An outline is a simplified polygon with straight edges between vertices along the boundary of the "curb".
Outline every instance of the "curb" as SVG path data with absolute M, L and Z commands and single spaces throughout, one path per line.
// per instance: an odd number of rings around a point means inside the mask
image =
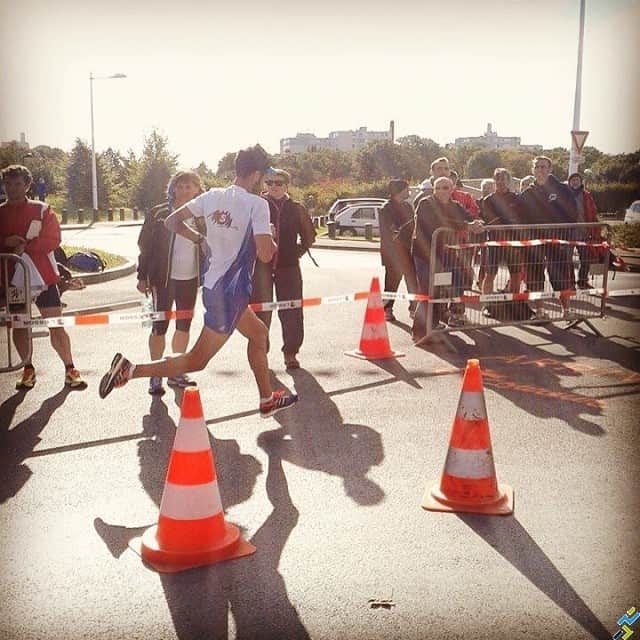
M 125 301 L 117 303 L 105 305 L 98 305 L 91 307 L 86 307 L 67 311 L 63 311 L 62 316 L 91 315 L 95 314 L 108 313 L 114 311 L 136 307 L 140 307 L 141 303 L 140 298 L 135 300 Z

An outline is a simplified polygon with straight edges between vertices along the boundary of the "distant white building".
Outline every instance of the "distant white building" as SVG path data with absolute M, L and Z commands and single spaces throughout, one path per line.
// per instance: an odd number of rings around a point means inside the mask
M 453 147 L 468 145 L 485 147 L 488 149 L 493 149 L 512 148 L 537 152 L 542 150 L 542 145 L 521 145 L 521 137 L 514 137 L 499 136 L 497 132 L 493 131 L 491 123 L 488 123 L 486 132 L 481 136 L 471 137 L 462 137 L 456 138 Z
M 285 154 L 312 151 L 324 148 L 345 151 L 350 151 L 364 146 L 369 143 L 381 140 L 392 140 L 393 136 L 391 128 L 387 131 L 368 131 L 366 127 L 361 127 L 356 130 L 338 131 L 333 131 L 325 138 L 316 137 L 313 133 L 299 133 L 294 137 L 280 139 L 280 153 Z

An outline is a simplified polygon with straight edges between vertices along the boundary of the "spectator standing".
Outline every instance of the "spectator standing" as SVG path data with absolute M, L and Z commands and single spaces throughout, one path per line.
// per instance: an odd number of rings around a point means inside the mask
M 409 193 L 409 185 L 406 180 L 392 179 L 388 185 L 388 192 L 389 198 L 379 212 L 379 219 L 381 246 L 381 260 L 385 270 L 384 290 L 390 292 L 396 292 L 403 277 L 409 294 L 417 292 L 417 283 L 415 269 L 415 265 L 411 256 L 411 245 L 415 223 L 414 218 L 414 210 L 407 200 Z M 390 321 L 396 320 L 393 314 L 394 299 L 390 299 L 384 303 L 385 320 Z M 409 308 L 410 317 L 413 318 L 416 305 L 415 301 L 411 301 Z
M 13 253 L 19 256 L 25 255 L 30 258 L 46 287 L 34 300 L 43 318 L 60 316 L 62 309 L 58 284 L 60 278 L 53 255 L 54 250 L 60 245 L 61 239 L 60 227 L 56 216 L 49 206 L 37 201 L 29 200 L 26 195 L 31 186 L 32 178 L 29 169 L 21 165 L 10 165 L 1 171 L 2 180 L 7 196 L 7 201 L 0 205 L 0 252 Z M 65 369 L 65 386 L 74 389 L 84 389 L 87 385 L 74 365 L 69 336 L 64 327 L 50 327 L 49 332 L 51 345 L 63 362 Z M 27 328 L 13 328 L 13 342 L 21 358 L 26 360 L 21 378 L 16 384 L 16 390 L 29 390 L 36 384 L 36 373 L 30 358 L 26 358 L 29 352 L 29 334 Z
M 578 216 L 577 221 L 582 223 L 591 222 L 598 223 L 597 207 L 594 200 L 590 192 L 584 188 L 583 177 L 578 173 L 572 173 L 568 179 L 568 185 L 572 192 L 575 202 Z M 580 263 L 578 274 L 577 286 L 584 289 L 589 288 L 588 278 L 590 265 L 593 261 L 593 255 L 590 246 L 577 246 Z M 577 230 L 576 239 L 588 242 L 600 241 L 600 230 L 598 226 L 592 228 L 582 228 Z
M 545 156 L 537 156 L 533 161 L 532 166 L 535 182 L 521 194 L 522 213 L 527 224 L 540 224 L 577 223 L 578 217 L 574 198 L 570 188 L 551 173 L 552 165 L 551 160 Z M 528 247 L 525 252 L 527 266 L 526 278 L 528 291 L 543 291 L 545 279 L 545 260 L 551 286 L 554 291 L 564 292 L 575 288 L 575 276 L 572 263 L 573 245 L 546 244 L 541 246 Z M 551 233 L 542 231 L 533 235 L 544 238 L 561 235 L 563 240 L 571 240 L 574 236 L 572 228 L 561 232 L 555 231 Z M 542 300 L 537 300 L 533 306 L 537 318 L 547 318 L 542 308 Z M 566 294 L 560 294 L 560 301 L 564 316 L 568 317 L 568 298 Z
M 272 390 L 267 357 L 268 330 L 248 306 L 251 293 L 252 276 L 256 257 L 263 262 L 270 262 L 276 250 L 269 224 L 269 208 L 266 200 L 250 192 L 259 185 L 265 173 L 270 171 L 268 154 L 259 145 L 237 152 L 234 162 L 236 177 L 232 185 L 224 189 L 212 189 L 198 196 L 169 215 L 164 225 L 171 230 L 199 245 L 208 264 L 203 281 L 204 326 L 194 346 L 184 354 L 151 363 L 135 364 L 117 352 L 100 384 L 100 395 L 103 399 L 115 388 L 122 387 L 132 378 L 173 376 L 186 372 L 202 370 L 227 341 L 236 328 L 248 339 L 247 355 L 260 395 L 259 413 L 265 418 L 296 403 L 298 395 Z M 206 236 L 202 235 L 184 222 L 192 218 L 204 218 L 206 223 Z
M 315 241 L 316 232 L 305 206 L 289 197 L 288 188 L 291 178 L 290 174 L 283 170 L 275 170 L 269 174 L 265 182 L 266 190 L 262 195 L 269 205 L 270 220 L 275 232 L 276 252 L 270 262 L 257 261 L 254 269 L 251 302 L 272 302 L 275 289 L 276 300 L 300 300 L 303 296 L 303 283 L 299 260 Z M 300 365 L 297 356 L 304 340 L 304 320 L 302 307 L 278 310 L 283 342 L 282 348 L 286 369 L 297 369 Z M 269 330 L 271 323 L 272 311 L 261 311 L 256 314 Z
M 493 181 L 495 192 L 483 198 L 481 207 L 483 220 L 487 226 L 487 240 L 512 240 L 517 239 L 515 234 L 503 231 L 497 232 L 490 232 L 490 225 L 513 225 L 522 223 L 521 202 L 518 196 L 510 190 L 511 176 L 508 170 L 504 168 L 495 168 Z M 483 266 L 484 278 L 481 282 L 481 290 L 483 294 L 489 294 L 493 292 L 494 281 L 500 264 L 507 264 L 510 278 L 508 288 L 511 293 L 520 293 L 522 278 L 522 253 L 520 247 L 485 247 L 483 254 Z
M 430 268 L 430 257 L 432 249 L 432 238 L 434 231 L 440 227 L 444 227 L 457 231 L 470 231 L 474 233 L 482 233 L 484 225 L 481 220 L 475 219 L 457 202 L 452 199 L 453 184 L 450 178 L 442 177 L 434 182 L 434 195 L 426 197 L 420 202 L 415 218 L 415 228 L 412 252 L 415 264 L 419 292 L 425 294 L 429 292 Z M 446 290 L 450 297 L 457 297 L 463 293 L 463 263 L 457 251 L 447 249 L 445 244 L 448 239 L 442 234 L 436 247 L 436 271 L 450 271 L 452 275 L 452 285 Z M 446 320 L 449 326 L 462 326 L 465 320 L 464 316 L 465 308 L 463 303 L 453 303 L 449 305 L 447 316 L 442 311 L 443 304 L 433 304 L 433 325 L 436 326 L 440 320 Z M 418 340 L 426 334 L 426 303 L 420 302 L 417 308 L 412 332 L 414 340 Z
M 154 312 L 169 312 L 175 304 L 176 311 L 193 314 L 199 283 L 199 247 L 182 236 L 170 232 L 165 226 L 165 220 L 169 214 L 203 192 L 200 177 L 193 171 L 179 171 L 171 177 L 167 187 L 167 202 L 154 207 L 145 218 L 138 240 L 139 249 L 137 290 L 152 297 Z M 169 320 L 155 320 L 149 338 L 149 349 L 152 360 L 159 360 L 164 353 Z M 192 317 L 177 317 L 171 345 L 174 354 L 186 353 Z M 181 388 L 196 384 L 185 373 L 167 378 L 168 385 Z M 150 378 L 148 392 L 153 395 L 163 395 L 165 391 L 162 378 L 155 376 Z
M 34 191 L 36 196 L 38 200 L 44 202 L 46 197 L 46 184 L 44 179 L 45 178 L 41 176 L 37 181 L 34 187 Z

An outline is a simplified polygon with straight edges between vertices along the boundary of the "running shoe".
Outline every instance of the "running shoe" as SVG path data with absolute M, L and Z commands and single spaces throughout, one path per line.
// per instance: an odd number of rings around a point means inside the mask
M 191 379 L 190 377 L 185 374 L 180 374 L 180 375 L 169 377 L 167 380 L 167 384 L 172 387 L 184 388 L 197 385 L 196 381 Z
M 87 388 L 87 384 L 82 378 L 76 367 L 72 367 L 67 369 L 65 375 L 65 386 L 75 389 L 82 390 Z
M 165 394 L 165 389 L 163 386 L 161 377 L 154 376 L 150 378 L 149 383 L 148 393 L 151 395 L 161 396 Z
M 271 399 L 260 403 L 260 414 L 262 418 L 267 418 L 284 409 L 286 409 L 294 405 L 298 400 L 298 396 L 295 394 L 287 394 L 282 390 L 278 390 L 273 392 Z
M 129 372 L 131 368 L 131 362 L 126 359 L 122 354 L 117 353 L 114 357 L 109 370 L 103 377 L 99 386 L 99 396 L 104 399 L 115 387 L 120 387 L 126 384 L 128 381 Z
M 22 375 L 20 380 L 16 382 L 15 386 L 16 390 L 29 390 L 33 388 L 36 382 L 35 369 L 31 366 L 24 367 Z

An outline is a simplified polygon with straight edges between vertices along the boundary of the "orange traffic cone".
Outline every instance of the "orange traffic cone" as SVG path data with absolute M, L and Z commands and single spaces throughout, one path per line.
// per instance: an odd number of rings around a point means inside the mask
M 345 355 L 370 360 L 385 359 L 404 356 L 404 353 L 394 352 L 390 346 L 386 325 L 379 282 L 378 277 L 373 277 L 371 284 L 361 337 L 358 349 L 345 352 Z
M 181 416 L 169 462 L 157 526 L 152 527 L 145 532 L 140 542 L 140 553 L 145 562 L 160 572 L 175 572 L 255 553 L 255 547 L 241 538 L 237 527 L 225 521 L 217 480 L 212 452 L 204 419 L 198 387 L 191 387 L 184 390 L 181 411 Z
M 422 506 L 425 510 L 456 512 L 467 512 L 494 515 L 505 515 L 513 512 L 513 490 L 510 486 L 497 484 L 479 361 L 471 358 L 467 363 L 459 402 L 451 433 L 449 448 L 440 482 L 425 493 Z

